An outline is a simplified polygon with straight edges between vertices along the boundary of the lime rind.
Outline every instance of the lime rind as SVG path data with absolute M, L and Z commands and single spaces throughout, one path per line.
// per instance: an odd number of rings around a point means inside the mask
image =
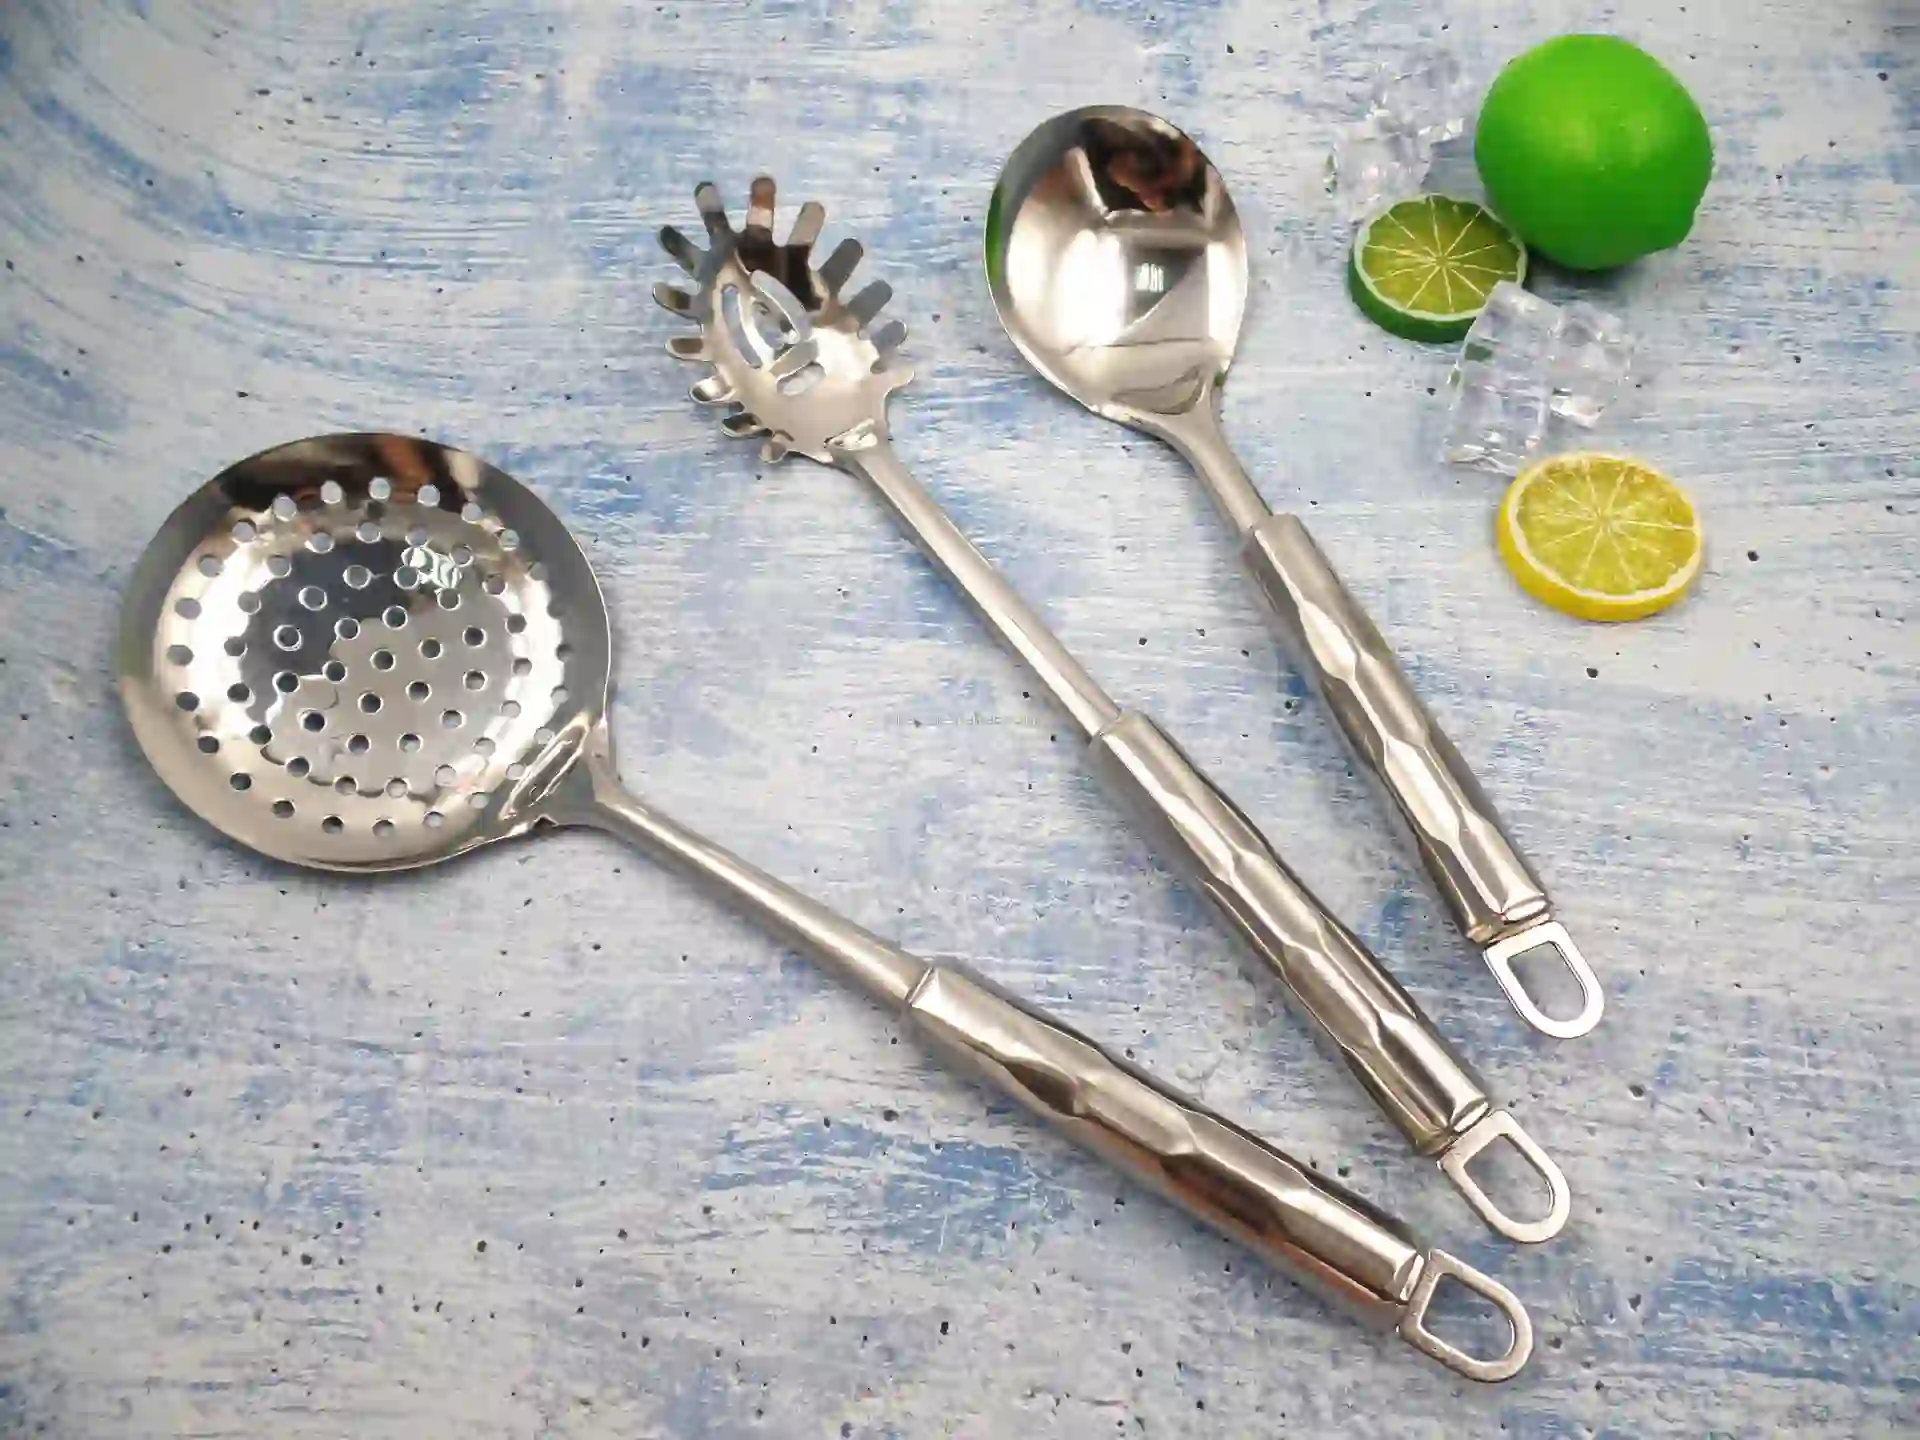
M 1367 222 L 1356 236 L 1347 265 L 1349 290 L 1360 309 L 1380 327 L 1403 338 L 1435 343 L 1464 338 L 1494 286 L 1504 279 L 1523 285 L 1527 271 L 1527 251 L 1522 241 L 1480 204 L 1447 196 L 1429 195 L 1399 202 Z

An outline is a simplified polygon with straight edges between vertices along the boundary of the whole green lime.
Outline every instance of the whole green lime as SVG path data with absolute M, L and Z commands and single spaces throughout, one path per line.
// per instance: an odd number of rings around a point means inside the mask
M 1476 125 L 1476 163 L 1494 209 L 1532 248 L 1565 267 L 1582 270 L 1608 269 L 1677 244 L 1687 236 L 1712 172 L 1712 145 L 1702 112 L 1682 84 L 1650 55 L 1621 39 L 1597 35 L 1568 35 L 1546 42 L 1508 63 L 1487 93 Z

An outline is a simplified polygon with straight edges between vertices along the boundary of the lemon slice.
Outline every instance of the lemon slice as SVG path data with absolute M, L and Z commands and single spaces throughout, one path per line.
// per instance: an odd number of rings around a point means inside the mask
M 1667 477 L 1635 461 L 1598 452 L 1553 455 L 1522 472 L 1505 495 L 1497 520 L 1497 543 L 1503 559 L 1523 588 L 1542 602 L 1574 617 L 1592 621 L 1624 621 L 1645 617 L 1668 607 L 1684 594 L 1699 572 L 1705 547 L 1698 515 L 1686 494 Z
M 1495 285 L 1504 280 L 1524 283 L 1528 255 L 1522 242 L 1483 206 L 1446 196 L 1426 195 L 1397 203 L 1368 222 L 1357 234 L 1349 261 L 1349 292 L 1365 314 L 1383 329 L 1404 338 L 1433 342 L 1464 338 Z

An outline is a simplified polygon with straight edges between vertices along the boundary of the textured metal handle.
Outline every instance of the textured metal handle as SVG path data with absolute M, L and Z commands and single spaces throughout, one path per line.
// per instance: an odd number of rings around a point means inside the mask
M 1096 767 L 1132 812 L 1146 824 L 1267 966 L 1284 982 L 1291 997 L 1335 1047 L 1379 1104 L 1423 1155 L 1443 1149 L 1490 1107 L 1484 1083 L 1451 1049 L 1406 993 L 1359 941 L 1281 861 L 1249 819 L 1150 718 L 1131 710 L 1096 735 L 1091 747 Z
M 1393 809 L 1409 829 L 1423 864 L 1465 936 L 1490 952 L 1495 975 L 1526 1019 L 1551 1034 L 1581 1035 L 1600 1019 L 1601 994 L 1590 969 L 1562 928 L 1544 933 L 1551 920 L 1547 891 L 1508 835 L 1491 801 L 1407 681 L 1386 641 L 1337 575 L 1298 517 L 1276 513 L 1245 531 L 1244 560 L 1285 640 L 1307 667 L 1353 751 L 1388 794 Z M 1532 1001 L 1505 958 L 1550 944 L 1582 987 L 1582 1009 L 1572 1019 L 1552 1020 Z
M 1422 859 L 1461 929 L 1476 943 L 1485 943 L 1547 911 L 1546 890 L 1506 834 L 1493 805 L 1406 680 L 1384 638 L 1342 583 L 1302 523 L 1292 515 L 1271 515 L 1246 533 L 1244 559 L 1290 647 L 1305 661 L 1352 748 L 1389 790 L 1394 806 L 1411 829 Z
M 1084 1146 L 1203 1222 L 1380 1328 L 1394 1327 L 1411 1343 L 1469 1378 L 1496 1382 L 1518 1372 L 1531 1352 L 1531 1326 L 1512 1292 L 1441 1251 L 1425 1251 L 1401 1224 L 1374 1206 L 1146 1073 L 1115 1058 L 1069 1026 L 968 970 L 942 965 L 930 970 L 907 1001 L 906 1017 L 936 1049 L 967 1066 Z M 1489 1299 L 1509 1321 L 1511 1339 L 1506 1353 L 1491 1360 L 1470 1356 L 1434 1336 L 1423 1320 L 1438 1281 L 1450 1275 Z
M 1384 1327 L 1396 1322 L 1417 1278 L 1423 1249 L 1399 1223 L 1364 1200 L 1328 1182 L 1275 1148 L 1112 1056 L 1075 1030 L 973 973 L 946 964 L 930 972 L 906 1004 L 909 1019 L 941 1052 L 963 1062 L 1127 1174 L 1281 1267 L 1296 1271 L 1320 1292 Z
M 1483 1219 L 1511 1238 L 1533 1241 L 1547 1239 L 1564 1224 L 1569 1201 L 1561 1172 L 1503 1112 L 1494 1111 L 1484 1084 L 1368 950 L 1290 871 L 1244 814 L 1149 718 L 1127 711 L 1095 736 L 1089 747 L 1096 767 L 1122 800 L 1281 981 L 1298 1009 L 1311 1020 L 1419 1153 L 1445 1160 L 1457 1145 L 1469 1157 L 1497 1133 L 1512 1141 L 1548 1185 L 1548 1214 L 1537 1221 L 1519 1221 L 1501 1211 L 1467 1173 L 1464 1161 L 1444 1166 Z

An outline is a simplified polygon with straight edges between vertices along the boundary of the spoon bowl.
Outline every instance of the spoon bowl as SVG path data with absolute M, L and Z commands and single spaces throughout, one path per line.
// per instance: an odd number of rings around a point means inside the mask
M 990 290 L 1002 326 L 1034 368 L 1071 397 L 1103 416 L 1159 434 L 1171 418 L 1191 412 L 1223 379 L 1234 355 L 1250 283 L 1241 222 L 1220 174 L 1190 138 L 1165 120 L 1126 106 L 1092 106 L 1062 114 L 1036 128 L 1011 154 L 995 187 L 988 215 L 985 258 Z

